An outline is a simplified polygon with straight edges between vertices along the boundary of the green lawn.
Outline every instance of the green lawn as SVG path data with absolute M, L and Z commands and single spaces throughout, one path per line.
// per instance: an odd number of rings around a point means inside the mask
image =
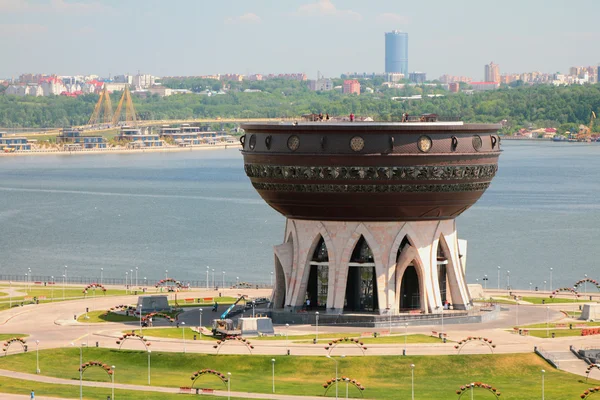
M 529 335 L 531 336 L 543 338 L 551 337 L 554 332 L 556 338 L 557 337 L 581 336 L 581 329 L 562 329 L 554 330 L 550 329 L 548 333 L 546 330 L 530 330 Z
M 79 399 L 79 386 L 75 385 L 49 384 L 4 377 L 0 377 L 0 393 L 5 393 L 18 394 L 28 396 L 33 389 L 35 392 L 36 396 L 46 396 L 70 399 Z M 193 398 L 198 398 L 194 395 L 171 394 L 146 391 L 135 391 L 115 389 L 115 398 L 120 400 L 124 399 L 129 400 L 177 400 Z M 83 387 L 83 393 L 84 399 L 104 399 L 111 395 L 111 389 L 103 388 L 93 388 Z M 246 399 L 231 397 L 232 400 L 248 400 Z M 108 381 L 106 373 L 103 380 Z
M 87 313 L 88 319 L 85 318 L 87 314 L 82 314 L 78 316 L 77 321 L 83 323 L 91 323 L 114 322 L 120 322 L 139 321 L 139 318 L 134 316 L 129 316 L 108 312 L 105 310 L 98 310 L 96 311 L 92 311 Z
M 193 340 L 193 336 L 196 335 L 198 340 L 217 340 L 210 337 L 200 335 L 196 332 L 192 331 L 191 328 L 178 328 L 174 327 L 172 328 L 166 327 L 168 328 L 144 328 L 142 333 L 144 337 L 151 337 L 164 338 L 177 339 L 182 340 L 184 333 L 181 331 L 184 330 L 186 340 Z M 138 328 L 134 333 L 140 334 L 140 330 Z M 127 330 L 122 333 L 130 333 L 132 330 Z
M 456 399 L 455 389 L 470 382 L 478 381 L 490 384 L 498 388 L 505 398 L 513 400 L 530 400 L 540 397 L 540 369 L 546 369 L 546 395 L 548 399 L 562 399 L 575 398 L 588 387 L 600 385 L 600 381 L 583 382 L 582 377 L 553 369 L 538 356 L 531 354 L 420 356 L 361 356 L 341 358 L 337 356 L 339 375 L 357 379 L 366 387 L 364 397 L 374 399 L 410 399 L 411 379 L 411 364 L 415 364 L 414 374 L 416 398 L 423 400 Z M 271 358 L 276 358 L 275 371 L 277 393 L 304 395 L 323 395 L 322 383 L 335 376 L 335 363 L 325 357 L 211 355 L 152 352 L 152 381 L 154 385 L 175 387 L 191 385 L 190 375 L 197 370 L 207 368 L 225 373 L 232 372 L 232 390 L 266 393 L 271 393 L 271 380 L 267 378 L 271 373 Z M 84 361 L 96 360 L 117 366 L 116 380 L 120 383 L 147 384 L 147 353 L 139 351 L 122 351 L 98 348 L 84 348 Z M 79 350 L 75 347 L 40 351 L 40 367 L 42 374 L 69 379 L 78 380 Z M 34 373 L 35 369 L 35 351 L 2 358 L 2 369 Z M 196 383 L 201 387 L 224 387 L 215 377 L 204 377 Z M 95 376 L 90 369 L 90 375 L 85 375 L 86 379 L 108 380 L 99 369 Z M 357 392 L 351 390 L 350 395 L 359 396 Z
M 18 338 L 25 338 L 29 336 L 30 335 L 25 334 L 15 333 L 11 333 L 7 334 L 0 334 L 0 341 L 2 341 L 13 338 L 17 337 Z M 1 367 L 1 363 L 0 365 Z
M 570 303 L 588 303 L 591 301 L 580 298 L 576 299 L 572 296 L 567 298 L 565 294 L 565 297 L 552 298 L 546 297 L 520 297 L 520 300 L 528 302 L 532 304 L 547 304 Z M 515 302 L 513 299 L 506 296 L 498 296 L 500 297 L 495 297 L 494 302 L 499 302 L 502 300 L 507 300 L 510 304 L 514 304 Z
M 405 335 L 389 336 L 368 337 L 350 336 L 346 335 L 345 337 L 352 338 L 350 337 L 361 339 L 359 340 L 365 344 L 405 344 Z M 443 341 L 437 337 L 420 334 L 414 334 L 406 336 L 406 343 L 443 343 Z M 319 343 L 327 344 L 332 340 L 321 339 L 321 335 L 319 335 Z M 313 341 L 296 341 L 296 343 L 310 343 Z M 334 339 L 340 339 L 339 333 Z M 345 344 L 351 344 L 351 343 L 344 341 Z M 314 338 L 313 334 L 312 338 Z
M 556 328 L 557 324 L 567 325 L 566 326 L 568 329 L 570 323 L 571 324 L 575 327 L 577 325 L 596 326 L 600 326 L 600 322 L 594 322 L 579 321 L 575 322 L 566 322 L 551 323 L 547 325 L 545 323 L 533 324 L 524 326 L 520 326 L 518 327 L 523 329 L 534 328 L 545 328 L 547 327 L 551 329 Z

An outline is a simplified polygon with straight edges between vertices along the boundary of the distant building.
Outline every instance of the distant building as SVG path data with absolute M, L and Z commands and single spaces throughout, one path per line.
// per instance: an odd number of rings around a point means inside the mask
M 90 149 L 103 149 L 107 147 L 106 139 L 101 136 L 81 136 L 82 131 L 78 129 L 74 129 L 63 129 L 60 134 L 56 136 L 57 144 L 62 144 L 65 149 L 73 150 Z
M 343 93 L 346 94 L 355 94 L 360 95 L 360 84 L 358 80 L 345 80 L 343 86 Z
M 156 77 L 153 76 L 148 74 L 138 74 L 133 77 L 133 82 L 132 82 L 136 90 L 144 89 L 148 88 L 152 86 L 156 83 Z M 122 83 L 129 84 L 128 79 L 124 82 L 120 82 Z M 115 83 L 117 83 L 116 81 L 115 79 Z
M 414 83 L 421 84 L 425 82 L 426 80 L 426 73 L 424 72 L 411 72 L 409 75 L 409 81 Z
M 440 82 L 445 83 L 459 82 L 463 82 L 468 83 L 472 81 L 472 78 L 464 76 L 456 76 L 445 74 L 439 78 Z
M 385 33 L 385 73 L 401 73 L 406 76 L 408 73 L 408 33 L 395 30 L 394 31 Z
M 333 89 L 333 81 L 330 79 L 320 79 L 316 80 L 310 80 L 308 81 L 309 87 L 310 90 L 315 91 L 329 91 Z
M 31 145 L 25 137 L 9 136 L 4 132 L 0 132 L 0 151 L 9 152 L 27 150 L 31 150 Z
M 493 90 L 498 89 L 500 85 L 499 82 L 471 82 L 470 84 L 474 92 L 475 91 L 482 91 Z
M 170 95 L 174 94 L 174 93 L 173 89 L 168 88 L 164 86 L 159 85 L 155 85 L 147 89 L 150 94 L 157 94 L 162 97 L 170 96 Z
M 499 69 L 498 65 L 492 62 L 490 63 L 491 64 L 485 65 L 485 82 L 500 82 L 500 76 Z
M 453 82 L 448 84 L 449 86 L 449 91 L 453 93 L 458 93 L 460 89 L 460 84 L 457 82 Z
M 388 73 L 387 76 L 387 82 L 397 83 L 405 79 L 405 74 L 401 73 Z

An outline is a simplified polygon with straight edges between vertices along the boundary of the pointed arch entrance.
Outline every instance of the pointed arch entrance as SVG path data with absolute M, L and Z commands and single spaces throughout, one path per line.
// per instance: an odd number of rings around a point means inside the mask
M 320 237 L 309 264 L 310 268 L 306 294 L 306 299 L 310 300 L 310 304 L 307 308 L 314 310 L 315 309 L 325 309 L 327 304 L 329 277 L 329 257 L 327 247 L 323 237 L 321 235 Z
M 423 286 L 416 265 L 416 261 L 417 253 L 415 249 L 411 244 L 407 236 L 405 236 L 400 245 L 396 257 L 396 276 L 397 274 L 396 284 L 398 307 L 399 311 L 406 311 L 422 309 L 422 299 L 421 295 Z
M 378 310 L 378 297 L 376 267 L 372 251 L 362 234 L 354 248 L 348 267 L 348 271 L 344 307 L 344 311 L 373 312 Z

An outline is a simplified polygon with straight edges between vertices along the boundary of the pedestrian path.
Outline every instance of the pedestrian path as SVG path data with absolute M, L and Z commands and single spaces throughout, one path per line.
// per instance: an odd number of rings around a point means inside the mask
M 227 396 L 242 398 L 270 400 L 323 400 L 323 396 L 299 396 L 242 392 L 219 390 L 215 390 L 212 395 L 222 397 L 229 397 Z M 57 384 L 79 386 L 80 382 L 76 380 L 58 378 L 5 370 L 0 370 L 0 376 L 9 377 L 15 379 L 19 379 L 33 381 L 40 383 Z M 125 390 L 140 391 L 166 393 L 181 393 L 179 388 L 122 384 L 115 383 L 113 388 Z M 82 381 L 83 387 L 94 387 L 112 389 L 112 383 L 104 382 Z M 36 399 L 49 400 L 55 399 L 41 397 L 36 394 Z M 2 394 L 2 400 L 10 398 Z M 18 400 L 29 397 L 14 397 Z

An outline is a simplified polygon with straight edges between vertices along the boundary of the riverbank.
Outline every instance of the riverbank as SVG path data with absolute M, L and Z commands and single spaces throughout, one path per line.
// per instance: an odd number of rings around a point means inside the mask
M 55 150 L 57 149 L 23 151 L 19 151 L 8 153 L 0 153 L 0 157 L 24 156 L 39 155 L 72 155 L 95 154 L 110 154 L 119 153 L 136 154 L 149 152 L 153 153 L 162 152 L 179 152 L 205 150 L 218 150 L 234 148 L 239 148 L 242 146 L 237 142 L 232 143 L 226 143 L 210 145 L 189 146 L 185 147 L 175 146 L 167 146 L 143 148 L 117 148 L 95 149 L 90 149 L 74 150 L 70 151 L 66 150 Z

